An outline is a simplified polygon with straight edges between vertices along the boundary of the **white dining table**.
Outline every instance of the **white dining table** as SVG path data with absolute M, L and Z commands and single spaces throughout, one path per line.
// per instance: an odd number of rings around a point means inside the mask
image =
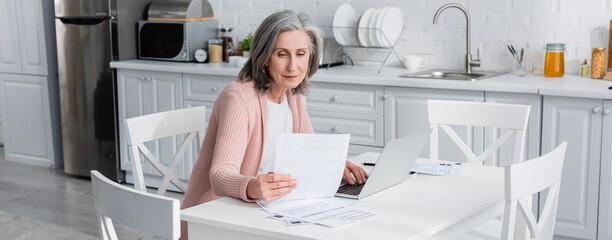
M 459 174 L 442 176 L 418 174 L 409 177 L 402 183 L 359 200 L 346 199 L 345 201 L 358 201 L 354 205 L 377 215 L 373 218 L 332 228 L 318 225 L 283 226 L 279 221 L 272 218 L 255 203 L 248 203 L 237 199 L 226 197 L 185 209 L 181 211 L 181 219 L 188 222 L 189 239 L 348 239 L 449 239 L 465 233 L 503 213 L 504 207 L 504 169 L 499 167 L 464 164 Z M 373 162 L 377 159 L 362 158 L 348 159 L 359 165 L 364 161 Z M 429 161 L 424 158 L 417 161 Z

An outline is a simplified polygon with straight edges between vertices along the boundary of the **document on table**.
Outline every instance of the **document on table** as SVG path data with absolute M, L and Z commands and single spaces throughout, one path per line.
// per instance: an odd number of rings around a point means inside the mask
M 257 202 L 273 218 L 278 220 L 286 226 L 291 226 L 307 224 L 318 224 L 333 227 L 365 219 L 376 215 L 352 206 L 351 202 L 345 202 L 333 198 L 340 184 L 345 167 L 350 135 L 346 134 L 290 134 L 284 133 L 277 136 L 274 172 L 278 174 L 289 174 L 297 180 L 297 186 L 289 195 L 270 203 Z
M 287 201 L 276 201 L 268 203 L 262 202 L 257 203 L 274 218 L 277 219 L 287 226 L 301 225 L 306 224 L 317 224 L 332 227 L 340 226 L 349 223 L 359 221 L 376 216 L 375 214 L 366 211 L 352 206 L 345 201 L 333 198 L 324 198 L 320 199 L 307 199 Z
M 300 199 L 333 197 L 337 190 L 341 182 L 346 162 L 349 142 L 350 134 L 302 134 L 285 133 L 277 135 L 275 155 L 276 154 L 274 169 L 275 174 L 290 174 L 297 182 L 297 187 L 291 191 L 291 193 L 279 200 L 282 201 Z
M 411 171 L 423 174 L 438 175 L 457 175 L 460 171 L 462 164 L 461 162 L 416 162 Z

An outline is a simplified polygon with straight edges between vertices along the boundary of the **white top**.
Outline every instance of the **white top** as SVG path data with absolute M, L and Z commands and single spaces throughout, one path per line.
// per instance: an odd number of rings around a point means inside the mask
M 512 74 L 506 74 L 476 81 L 450 80 L 423 79 L 411 78 L 402 78 L 398 76 L 400 75 L 413 72 L 424 71 L 428 69 L 411 70 L 395 67 L 384 67 L 379 75 L 378 70 L 379 66 L 353 66 L 347 65 L 330 68 L 329 70 L 321 69 L 310 79 L 315 86 L 317 82 L 336 83 L 342 83 L 362 85 L 407 87 L 479 91 L 488 91 L 537 94 L 539 87 L 565 79 L 568 75 L 561 78 L 547 78 L 543 76 L 539 76 L 529 75 L 525 77 L 517 77 Z M 132 60 L 114 61 L 110 63 L 111 68 L 140 70 L 143 71 L 158 71 L 191 74 L 199 74 L 221 76 L 228 76 L 228 82 L 234 79 L 238 75 L 240 68 L 231 66 L 227 63 L 207 63 L 209 64 L 176 62 L 145 60 Z
M 458 234 L 466 232 L 502 214 L 504 209 L 504 168 L 471 164 L 464 164 L 459 175 L 439 176 L 420 174 L 407 178 L 405 182 L 360 200 L 344 199 L 337 199 L 355 204 L 377 215 L 376 217 L 334 228 L 317 225 L 304 225 L 296 227 L 285 227 L 254 203 L 248 203 L 238 199 L 226 197 L 182 210 L 180 219 L 197 225 L 189 228 L 190 235 L 195 237 L 202 226 L 209 226 L 206 232 L 199 232 L 209 237 L 217 234 L 214 229 L 225 235 L 216 235 L 228 238 L 229 234 L 238 234 L 235 239 L 341 239 L 351 240 L 368 239 L 454 239 Z M 379 154 L 368 154 L 351 158 L 348 160 L 361 166 L 363 162 L 374 162 Z M 366 172 L 372 167 L 365 166 Z
M 584 78 L 576 76 L 563 76 L 564 81 L 560 81 L 541 87 L 540 90 L 540 94 L 546 96 L 575 97 L 581 98 L 604 99 L 612 99 L 612 90 L 608 88 L 612 86 L 612 81 Z
M 292 113 L 285 95 L 283 95 L 283 99 L 281 103 L 277 104 L 267 99 L 267 105 L 268 109 L 266 119 L 264 142 L 262 157 L 258 174 L 257 175 L 274 171 L 274 167 L 276 138 L 279 133 L 293 133 L 293 126 Z

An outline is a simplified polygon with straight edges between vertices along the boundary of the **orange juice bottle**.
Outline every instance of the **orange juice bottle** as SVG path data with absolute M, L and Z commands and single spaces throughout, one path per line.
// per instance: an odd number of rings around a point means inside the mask
M 562 77 L 564 74 L 564 59 L 565 45 L 562 43 L 550 43 L 546 45 L 546 55 L 544 71 L 544 76 L 549 77 Z

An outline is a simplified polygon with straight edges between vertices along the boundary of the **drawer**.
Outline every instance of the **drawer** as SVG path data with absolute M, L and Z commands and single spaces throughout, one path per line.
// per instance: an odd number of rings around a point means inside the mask
M 364 85 L 337 84 L 317 82 L 313 84 L 307 97 L 307 108 L 310 110 L 314 110 L 351 113 L 360 113 L 382 115 L 383 113 L 383 87 L 378 86 Z
M 193 100 L 197 100 L 214 102 L 220 93 L 231 81 L 235 80 L 235 77 L 230 77 L 210 75 L 183 74 L 183 87 L 184 99 Z
M 313 128 L 315 133 L 351 133 L 350 144 L 356 144 L 381 147 L 384 145 L 383 141 L 384 137 L 383 124 L 383 116 L 378 116 L 354 114 L 335 113 L 316 111 L 309 111 L 309 114 Z

